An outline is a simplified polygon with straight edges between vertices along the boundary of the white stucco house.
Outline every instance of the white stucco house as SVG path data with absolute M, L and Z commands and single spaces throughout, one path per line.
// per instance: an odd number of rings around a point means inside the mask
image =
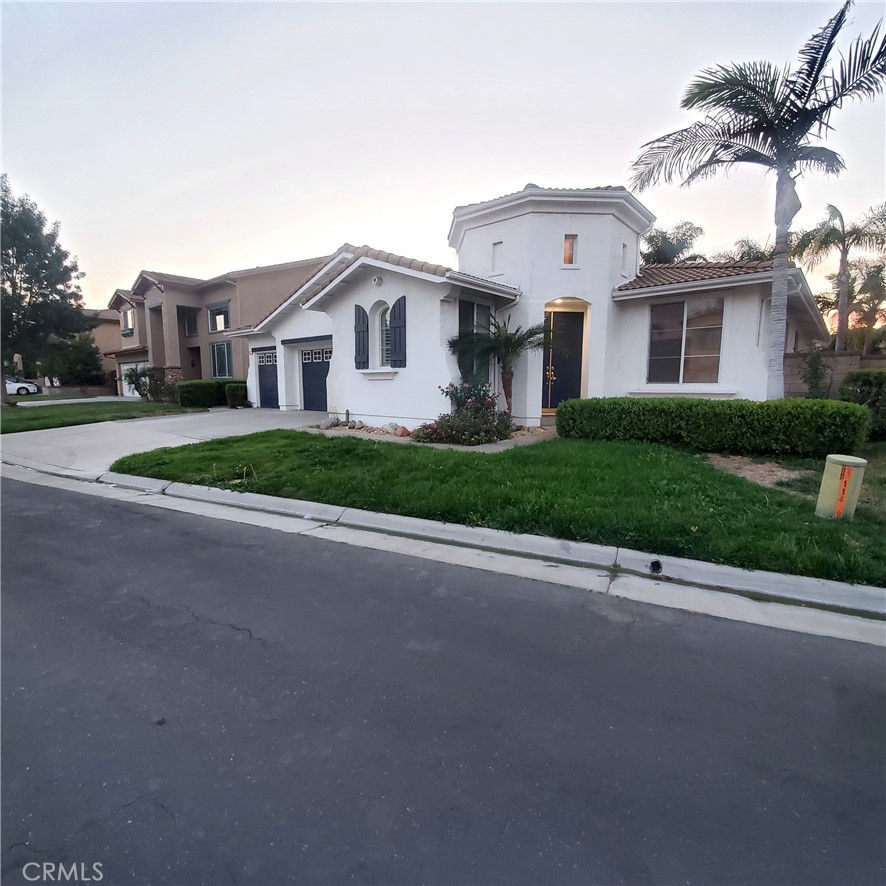
M 690 396 L 760 399 L 766 398 L 768 302 L 772 276 L 771 262 L 697 262 L 639 267 L 640 239 L 656 220 L 650 211 L 624 188 L 549 189 L 530 184 L 517 193 L 454 209 L 448 242 L 458 255 L 458 270 L 368 248 L 343 245 L 283 303 L 257 324 L 228 333 L 249 341 L 249 397 L 252 404 L 286 409 L 314 409 L 378 425 L 393 421 L 412 429 L 448 409 L 438 387 L 460 379 L 459 367 L 445 344 L 450 337 L 494 316 L 515 326 L 549 323 L 550 346 L 521 358 L 514 379 L 513 412 L 518 424 L 535 425 L 564 398 L 603 396 Z M 791 269 L 786 352 L 829 336 L 801 269 Z M 494 383 L 496 367 L 488 368 Z

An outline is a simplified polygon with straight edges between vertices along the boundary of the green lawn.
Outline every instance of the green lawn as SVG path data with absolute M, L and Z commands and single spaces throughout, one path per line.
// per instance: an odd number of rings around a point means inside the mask
M 490 455 L 346 438 L 333 439 L 294 431 L 270 431 L 242 437 L 217 440 L 126 457 L 113 464 L 114 471 L 165 479 L 350 506 L 379 511 L 625 547 L 728 564 L 886 586 L 886 515 L 872 508 L 859 508 L 854 524 L 816 519 L 813 503 L 781 490 L 767 490 L 714 468 L 700 455 L 649 444 L 556 440 Z
M 0 412 L 0 433 L 13 433 L 31 430 L 54 428 L 107 421 L 111 421 L 196 411 L 173 404 L 130 401 L 122 401 L 118 403 L 111 402 L 88 403 L 53 406 L 3 408 Z

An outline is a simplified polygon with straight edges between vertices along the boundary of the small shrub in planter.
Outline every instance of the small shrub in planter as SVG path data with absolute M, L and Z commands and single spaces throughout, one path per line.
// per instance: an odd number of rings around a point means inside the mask
M 209 408 L 228 405 L 226 393 L 226 386 L 230 384 L 241 384 L 245 385 L 245 381 L 229 378 L 218 379 L 186 381 L 177 384 L 180 405 L 195 408 Z
M 557 411 L 557 430 L 561 437 L 607 440 L 635 440 L 703 451 L 750 455 L 793 455 L 803 457 L 820 457 L 832 453 L 853 453 L 866 441 L 870 419 L 865 407 L 838 401 L 797 399 L 760 402 L 740 400 L 721 401 L 696 398 L 596 398 L 585 400 L 572 400 L 561 403 Z
M 848 373 L 841 385 L 839 395 L 841 400 L 865 406 L 871 410 L 871 422 L 870 439 L 875 440 L 886 440 L 886 370 L 856 370 Z
M 230 408 L 241 408 L 248 405 L 247 396 L 247 384 L 236 382 L 225 385 L 225 392 L 227 404 Z
M 439 416 L 437 420 L 423 425 L 413 431 L 412 439 L 418 442 L 445 443 L 474 446 L 509 438 L 513 430 L 513 424 L 510 412 L 497 409 L 497 398 L 488 383 L 454 385 L 453 383 L 439 389 L 451 401 L 453 412 Z

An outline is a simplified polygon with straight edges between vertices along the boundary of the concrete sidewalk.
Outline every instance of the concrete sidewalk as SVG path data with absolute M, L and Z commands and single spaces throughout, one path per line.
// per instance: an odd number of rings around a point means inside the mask
M 35 400 L 31 401 L 23 398 L 17 401 L 17 406 L 22 407 L 37 407 L 63 405 L 74 405 L 78 404 L 112 402 L 116 403 L 135 402 L 142 402 L 142 397 L 100 396 L 95 397 L 67 398 L 56 398 L 45 400 Z

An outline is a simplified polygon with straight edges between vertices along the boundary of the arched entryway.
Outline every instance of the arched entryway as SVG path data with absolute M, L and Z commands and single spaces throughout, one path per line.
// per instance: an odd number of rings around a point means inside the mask
M 564 400 L 581 397 L 585 360 L 584 346 L 588 316 L 588 303 L 576 298 L 560 298 L 547 303 L 545 307 L 545 320 L 546 338 L 543 357 L 542 400 L 542 411 L 552 411 Z

